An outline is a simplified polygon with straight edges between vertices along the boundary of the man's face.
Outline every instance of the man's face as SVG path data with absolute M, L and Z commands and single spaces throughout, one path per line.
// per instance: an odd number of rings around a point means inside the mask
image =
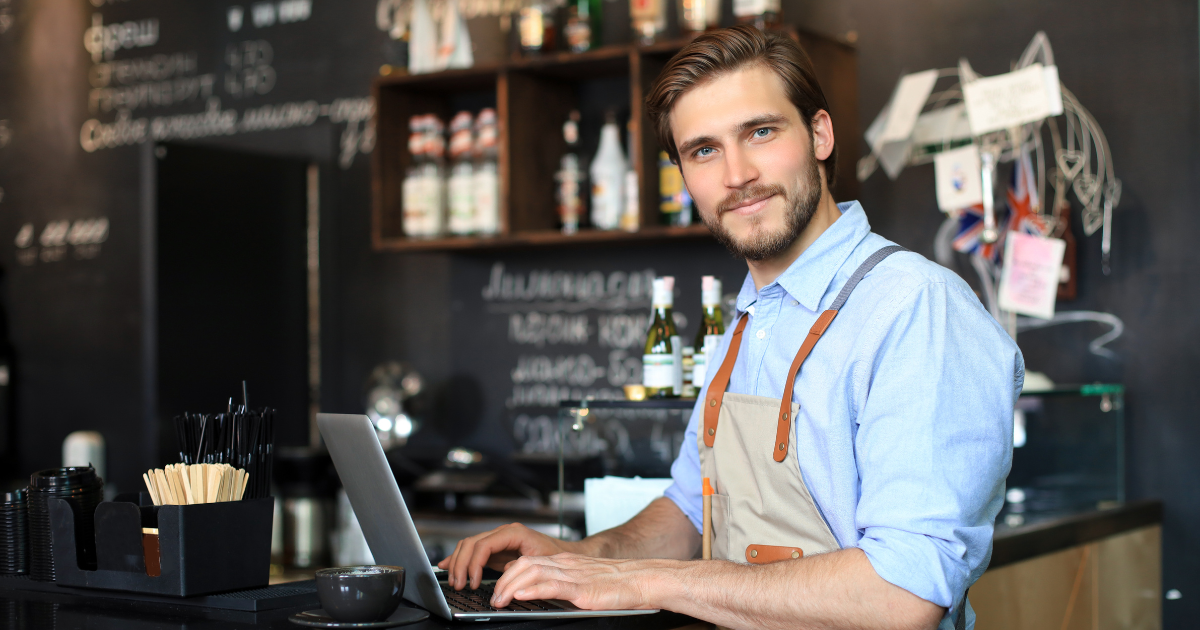
M 713 234 L 737 256 L 756 261 L 772 258 L 784 252 L 807 226 L 821 198 L 822 180 L 811 134 L 796 107 L 788 100 L 782 82 L 771 69 L 755 65 L 719 76 L 697 86 L 679 98 L 670 113 L 671 128 L 679 153 L 681 171 L 700 215 Z

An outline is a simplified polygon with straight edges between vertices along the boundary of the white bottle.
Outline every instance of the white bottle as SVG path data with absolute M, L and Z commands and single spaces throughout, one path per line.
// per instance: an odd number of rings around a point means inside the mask
M 720 334 L 705 334 L 702 341 L 702 345 L 694 350 L 693 382 L 697 392 L 702 387 L 707 376 L 707 371 L 722 337 Z M 713 276 L 702 276 L 702 310 L 706 316 L 711 313 L 719 314 L 722 289 L 722 282 Z M 699 323 L 700 327 L 705 327 L 706 322 L 702 319 Z
M 476 119 L 475 157 L 476 161 L 473 172 L 473 197 L 475 205 L 476 232 L 483 235 L 493 235 L 499 232 L 500 224 L 500 201 L 498 167 L 498 127 L 496 111 L 491 108 L 484 108 Z
M 414 0 L 412 6 L 409 48 L 409 73 L 416 74 L 430 72 L 437 70 L 437 61 L 438 37 L 437 28 L 426 0 Z
M 470 112 L 463 111 L 456 114 L 450 125 L 449 151 L 451 163 L 450 172 L 447 184 L 448 206 L 448 229 L 451 234 L 464 235 L 474 232 L 477 224 L 473 191 L 474 183 L 472 156 L 474 145 L 472 128 L 473 124 Z
M 619 226 L 624 204 L 624 182 L 628 168 L 626 159 L 621 147 L 619 137 L 619 129 L 615 121 L 615 116 L 610 112 L 601 131 L 599 147 L 590 167 L 590 175 L 592 183 L 591 218 L 593 226 L 599 229 L 610 230 L 615 229 Z
M 426 215 L 424 187 L 424 163 L 426 158 L 424 130 L 425 118 L 421 116 L 413 116 L 410 120 L 409 150 L 412 160 L 402 185 L 402 224 L 405 235 L 410 238 L 418 238 L 424 235 L 426 223 Z
M 620 229 L 629 232 L 637 232 L 640 224 L 640 210 L 637 172 L 631 169 L 626 172 L 624 187 L 624 201 L 620 223 Z
M 683 394 L 683 374 L 682 351 L 683 346 L 681 338 L 678 334 L 677 329 L 672 327 L 675 333 L 671 338 L 674 357 L 674 390 L 677 396 Z M 673 276 L 662 276 L 665 291 L 665 295 L 655 297 L 656 302 L 662 299 L 661 303 L 666 305 L 668 312 L 673 312 L 673 292 L 675 280 Z
M 421 235 L 432 239 L 444 233 L 446 208 L 445 182 L 443 160 L 445 151 L 444 124 L 433 114 L 426 116 L 425 134 L 427 158 L 422 169 L 422 190 L 424 198 L 422 205 L 425 209 L 425 223 Z

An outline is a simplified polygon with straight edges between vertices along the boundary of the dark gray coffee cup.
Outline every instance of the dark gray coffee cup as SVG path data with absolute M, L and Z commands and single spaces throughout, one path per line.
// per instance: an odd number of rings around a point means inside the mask
M 328 615 L 339 622 L 352 623 L 365 623 L 385 620 L 397 609 L 401 602 L 405 583 L 405 571 L 403 567 L 380 565 L 367 565 L 325 569 L 317 571 L 316 578 L 319 599 L 323 608 Z

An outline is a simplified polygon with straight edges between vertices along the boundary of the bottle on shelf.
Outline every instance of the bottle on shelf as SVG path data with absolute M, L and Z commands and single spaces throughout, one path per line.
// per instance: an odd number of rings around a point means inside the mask
M 444 161 L 445 149 L 444 123 L 433 114 L 425 116 L 426 159 L 423 168 L 423 187 L 426 225 L 422 235 L 431 238 L 437 237 L 443 234 L 445 230 L 446 204 L 446 182 Z
M 447 183 L 448 209 L 448 231 L 455 235 L 465 235 L 475 232 L 478 226 L 473 192 L 474 184 L 474 172 L 472 160 L 474 146 L 472 114 L 466 111 L 459 111 L 452 120 L 449 127 L 450 137 L 448 149 L 450 160 L 449 176 Z
M 582 206 L 581 192 L 583 176 L 577 151 L 579 138 L 578 124 L 581 114 L 576 110 L 572 110 L 563 126 L 563 135 L 566 146 L 566 150 L 560 162 L 560 169 L 556 175 L 558 211 L 562 225 L 562 232 L 567 235 L 577 233 Z
M 498 162 L 498 121 L 495 109 L 486 108 L 481 110 L 475 122 L 475 139 L 472 198 L 475 205 L 475 232 L 484 235 L 495 235 L 500 229 L 500 198 Z
M 618 228 L 623 209 L 624 201 L 623 186 L 628 168 L 626 159 L 620 144 L 619 131 L 614 112 L 610 111 L 606 116 L 606 122 L 602 128 L 599 146 L 590 168 L 590 175 L 592 187 L 591 202 L 591 219 L 593 226 L 599 229 L 610 230 Z
M 692 382 L 697 393 L 701 389 L 707 376 L 708 367 L 724 333 L 725 327 L 721 306 L 722 282 L 713 276 L 702 276 L 702 314 L 699 328 L 694 343 Z
M 410 133 L 408 144 L 411 161 L 402 184 L 402 224 L 405 235 L 409 237 L 418 237 L 424 228 L 424 218 L 423 195 L 420 188 L 423 184 L 421 177 L 423 173 L 423 164 L 425 157 L 423 128 L 423 116 L 412 116 L 409 121 Z
M 720 18 L 720 0 L 678 0 L 677 7 L 681 30 L 684 35 L 693 35 L 719 26 Z
M 674 278 L 670 276 L 653 279 L 652 302 L 653 317 L 648 333 L 643 356 L 643 383 L 648 398 L 678 397 L 682 391 L 682 347 L 673 318 L 673 298 Z
M 669 156 L 664 150 L 659 153 L 659 185 L 660 201 L 659 208 L 663 224 L 671 226 L 688 226 L 691 222 L 691 199 L 686 190 L 682 176 L 678 167 L 670 161 Z
M 564 37 L 567 47 L 571 52 L 580 53 L 592 49 L 599 40 L 598 18 L 600 7 L 600 0 L 571 0 L 567 8 L 567 15 L 564 30 Z
M 765 30 L 781 26 L 781 0 L 733 0 L 733 9 L 734 15 L 738 22 L 752 24 L 760 30 Z
M 666 0 L 630 0 L 630 12 L 632 28 L 640 43 L 646 45 L 651 44 L 658 40 L 665 31 L 666 23 Z
M 409 150 L 413 160 L 402 185 L 403 226 L 406 236 L 414 238 L 427 238 L 439 236 L 442 228 L 442 191 L 443 187 L 440 166 L 442 147 L 440 141 L 440 123 L 433 115 L 423 115 L 410 118 Z
M 620 221 L 620 228 L 627 232 L 637 232 L 640 226 L 640 214 L 639 193 L 637 172 L 632 169 L 626 171 L 624 186 L 624 203 Z
M 554 27 L 556 3 L 549 0 L 534 0 L 521 8 L 518 13 L 518 29 L 521 54 L 530 55 L 554 51 Z
M 696 398 L 700 387 L 694 384 L 695 349 L 691 346 L 683 346 L 682 351 L 682 368 L 683 388 L 681 397 L 686 398 Z

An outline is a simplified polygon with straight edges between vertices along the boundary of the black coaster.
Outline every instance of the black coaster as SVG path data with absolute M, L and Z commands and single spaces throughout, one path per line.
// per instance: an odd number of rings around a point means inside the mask
M 358 628 L 371 629 L 388 628 L 416 623 L 429 618 L 429 612 L 421 609 L 408 607 L 401 605 L 388 619 L 376 622 L 353 623 L 339 622 L 330 617 L 322 608 L 290 615 L 289 619 L 292 623 L 303 626 L 321 628 L 344 629 Z

